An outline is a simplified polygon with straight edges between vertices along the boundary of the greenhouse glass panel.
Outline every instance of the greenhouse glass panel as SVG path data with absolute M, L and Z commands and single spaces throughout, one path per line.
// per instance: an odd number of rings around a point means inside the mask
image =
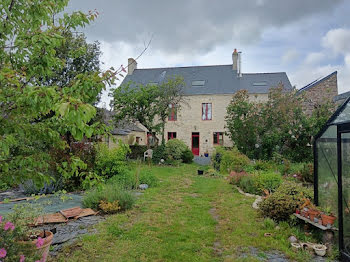
M 342 157 L 342 190 L 343 212 L 343 228 L 344 248 L 346 253 L 350 254 L 350 208 L 349 210 L 350 204 L 350 133 L 343 133 L 341 137 Z
M 347 103 L 340 113 L 338 115 L 332 122 L 331 124 L 337 124 L 341 123 L 348 122 L 350 121 L 350 104 L 348 103 Z
M 338 214 L 337 210 L 338 202 L 338 190 L 337 167 L 337 126 L 329 126 L 322 136 L 317 140 L 316 145 L 318 159 L 317 163 L 318 167 L 318 202 L 319 206 L 324 207 L 330 207 L 336 216 Z

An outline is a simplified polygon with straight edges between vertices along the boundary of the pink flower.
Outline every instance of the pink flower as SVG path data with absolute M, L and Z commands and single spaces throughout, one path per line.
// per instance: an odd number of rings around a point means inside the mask
M 39 236 L 36 243 L 36 247 L 39 248 L 44 244 L 44 239 L 43 239 L 40 237 Z
M 24 262 L 25 261 L 25 257 L 26 256 L 22 255 L 21 254 L 19 262 Z
M 3 248 L 1 248 L 0 251 L 0 258 L 5 258 L 7 254 L 6 250 Z
M 2 221 L 3 217 L 1 215 L 0 218 L 0 224 Z
M 13 223 L 9 222 L 6 222 L 4 228 L 5 232 L 6 231 L 9 229 L 14 230 L 15 227 Z

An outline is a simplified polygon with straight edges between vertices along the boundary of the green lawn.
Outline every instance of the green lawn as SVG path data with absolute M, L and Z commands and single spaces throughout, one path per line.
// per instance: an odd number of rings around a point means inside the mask
M 197 166 L 193 165 L 185 165 L 178 167 L 150 167 L 146 166 L 142 168 L 150 168 L 162 181 L 158 187 L 149 189 L 139 199 L 134 208 L 124 213 L 109 216 L 107 220 L 98 226 L 99 234 L 86 236 L 72 246 L 65 248 L 57 259 L 59 261 L 262 261 L 252 257 L 243 257 L 241 253 L 248 253 L 251 247 L 259 248 L 259 258 L 266 257 L 265 253 L 274 250 L 278 250 L 292 260 L 301 261 L 309 261 L 310 257 L 305 253 L 295 253 L 291 250 L 287 239 L 292 233 L 302 235 L 294 229 L 290 229 L 287 223 L 280 225 L 280 229 L 275 229 L 274 225 L 271 226 L 258 216 L 256 211 L 251 208 L 254 199 L 242 195 L 236 191 L 222 178 L 215 178 L 196 175 Z M 263 236 L 267 232 L 274 234 L 269 237 Z

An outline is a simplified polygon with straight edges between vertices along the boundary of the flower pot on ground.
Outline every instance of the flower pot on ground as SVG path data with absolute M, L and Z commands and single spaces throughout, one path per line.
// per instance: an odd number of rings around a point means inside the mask
M 318 256 L 322 256 L 322 257 L 326 255 L 327 247 L 325 245 L 317 244 L 313 246 L 313 248 L 315 252 Z
M 207 153 L 206 151 L 204 154 L 205 157 L 208 157 L 209 155 L 208 151 Z
M 38 253 L 41 257 L 41 262 L 46 262 L 46 260 L 48 256 L 51 244 L 52 244 L 53 238 L 53 233 L 49 231 L 44 231 L 40 233 L 37 239 L 33 240 L 32 241 L 33 245 L 35 245 L 38 251 Z
M 321 214 L 322 224 L 322 225 L 326 226 L 329 225 L 333 225 L 336 219 L 336 217 L 335 216 L 331 214 L 329 215 L 325 214 Z

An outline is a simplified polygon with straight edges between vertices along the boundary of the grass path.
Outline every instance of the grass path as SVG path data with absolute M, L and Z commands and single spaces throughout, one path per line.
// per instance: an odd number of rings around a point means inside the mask
M 292 233 L 288 226 L 279 230 L 266 226 L 251 207 L 254 199 L 246 197 L 234 191 L 230 185 L 222 178 L 211 178 L 196 175 L 196 167 L 192 165 L 185 165 L 177 168 L 169 167 L 153 167 L 152 169 L 161 180 L 160 186 L 146 190 L 133 209 L 123 213 L 111 216 L 97 227 L 100 233 L 86 236 L 72 246 L 65 248 L 57 261 L 213 261 L 259 261 L 256 257 L 242 256 L 242 253 L 249 253 L 249 247 L 256 247 L 259 251 L 258 257 L 264 258 L 266 250 L 279 250 L 291 258 L 298 261 L 307 261 L 307 254 L 294 254 L 290 250 L 287 238 Z M 272 232 L 274 237 L 263 237 L 266 232 Z

